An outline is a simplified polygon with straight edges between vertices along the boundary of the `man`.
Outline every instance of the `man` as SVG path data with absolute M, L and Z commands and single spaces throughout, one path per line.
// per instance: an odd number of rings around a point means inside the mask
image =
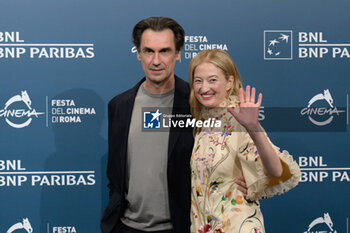
M 136 232 L 164 232 L 185 233 L 190 231 L 190 168 L 189 163 L 193 145 L 192 129 L 170 129 L 170 132 L 148 132 L 142 131 L 141 118 L 141 107 L 172 107 L 172 114 L 180 113 L 189 114 L 189 98 L 190 88 L 186 82 L 174 75 L 175 62 L 180 59 L 182 47 L 184 43 L 184 30 L 177 22 L 169 18 L 159 17 L 153 17 L 141 21 L 134 27 L 133 34 L 134 43 L 137 49 L 137 57 L 140 61 L 146 76 L 136 86 L 112 99 L 108 106 L 109 128 L 109 155 L 107 173 L 109 179 L 110 201 L 103 214 L 101 228 L 103 233 Z
M 133 40 L 137 50 L 137 57 L 140 61 L 146 77 L 129 90 L 113 98 L 109 103 L 108 108 L 109 130 L 108 137 L 109 149 L 107 173 L 109 180 L 110 200 L 103 214 L 101 222 L 101 229 L 103 233 L 139 233 L 146 232 L 169 233 L 190 233 L 190 203 L 191 199 L 190 182 L 190 167 L 189 163 L 193 145 L 193 133 L 191 128 L 172 128 L 167 132 L 146 132 L 141 130 L 142 107 L 170 107 L 168 114 L 190 114 L 189 97 L 190 89 L 188 83 L 175 76 L 174 71 L 176 61 L 180 59 L 181 52 L 184 42 L 184 29 L 173 19 L 162 17 L 153 17 L 142 20 L 136 24 L 133 30 Z M 237 182 L 245 193 L 244 183 L 238 178 Z

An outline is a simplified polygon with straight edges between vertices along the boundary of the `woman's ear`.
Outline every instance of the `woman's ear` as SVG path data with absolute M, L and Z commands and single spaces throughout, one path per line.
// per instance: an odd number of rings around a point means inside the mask
M 230 75 L 227 81 L 226 86 L 226 90 L 227 92 L 231 90 L 233 87 L 234 80 L 234 76 L 232 75 Z

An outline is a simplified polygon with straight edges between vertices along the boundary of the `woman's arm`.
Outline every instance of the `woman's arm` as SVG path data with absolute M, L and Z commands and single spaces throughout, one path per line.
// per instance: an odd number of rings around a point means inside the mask
M 283 171 L 282 165 L 279 157 L 269 141 L 265 133 L 259 124 L 258 119 L 259 108 L 261 104 L 262 100 L 262 93 L 259 94 L 257 103 L 255 103 L 255 88 L 252 88 L 252 94 L 250 94 L 250 86 L 247 86 L 246 89 L 245 96 L 244 96 L 242 87 L 239 91 L 239 95 L 240 105 L 239 112 L 235 111 L 234 108 L 229 108 L 228 110 L 236 119 L 247 131 L 254 142 L 258 151 L 261 160 L 266 173 L 271 176 L 277 178 L 281 176 Z

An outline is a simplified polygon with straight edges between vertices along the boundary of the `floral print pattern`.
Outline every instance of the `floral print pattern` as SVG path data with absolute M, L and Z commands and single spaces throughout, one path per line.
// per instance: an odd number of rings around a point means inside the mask
M 285 163 L 290 175 L 287 180 L 282 180 L 275 183 L 274 187 L 269 186 L 270 178 L 264 173 L 257 149 L 249 135 L 244 129 L 224 107 L 220 109 L 203 109 L 202 114 L 205 118 L 214 117 L 221 120 L 222 124 L 220 129 L 214 128 L 203 128 L 196 134 L 194 147 L 191 159 L 192 189 L 191 224 L 191 233 L 248 233 L 253 232 L 260 233 L 264 233 L 263 217 L 260 209 L 260 205 L 257 199 L 271 196 L 282 193 L 294 187 L 298 183 L 300 175 L 300 171 L 294 160 L 289 158 L 284 158 L 283 154 L 279 153 L 279 148 L 273 146 L 279 154 L 282 162 Z M 245 179 L 248 189 L 247 200 L 243 195 L 237 188 L 233 178 L 239 175 L 243 175 Z M 230 101 L 229 105 L 238 108 L 238 103 L 237 98 Z

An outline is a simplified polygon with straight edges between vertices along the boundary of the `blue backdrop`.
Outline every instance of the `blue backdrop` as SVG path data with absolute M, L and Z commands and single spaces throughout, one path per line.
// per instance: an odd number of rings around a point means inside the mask
M 176 74 L 187 81 L 189 62 L 194 55 L 204 49 L 211 48 L 225 49 L 232 56 L 238 67 L 245 85 L 254 85 L 263 93 L 264 117 L 262 124 L 280 120 L 277 114 L 273 119 L 268 113 L 269 107 L 290 109 L 280 114 L 281 119 L 297 108 L 302 111 L 282 123 L 290 129 L 273 130 L 269 135 L 274 143 L 294 155 L 302 170 L 301 182 L 295 189 L 284 195 L 261 201 L 267 232 L 301 233 L 306 232 L 348 232 L 350 181 L 350 154 L 348 125 L 349 65 L 350 58 L 349 1 L 344 0 L 248 1 L 238 0 L 146 1 L 40 0 L 2 0 L 0 4 L 0 69 L 1 73 L 0 110 L 0 232 L 25 232 L 32 227 L 33 232 L 50 233 L 76 232 L 83 233 L 99 232 L 99 220 L 108 199 L 106 172 L 107 148 L 107 126 L 106 105 L 112 97 L 131 87 L 144 75 L 134 52 L 131 37 L 132 28 L 139 20 L 152 16 L 166 16 L 176 19 L 186 30 L 186 40 L 180 61 L 176 67 Z M 292 130 L 297 121 L 303 127 Z

